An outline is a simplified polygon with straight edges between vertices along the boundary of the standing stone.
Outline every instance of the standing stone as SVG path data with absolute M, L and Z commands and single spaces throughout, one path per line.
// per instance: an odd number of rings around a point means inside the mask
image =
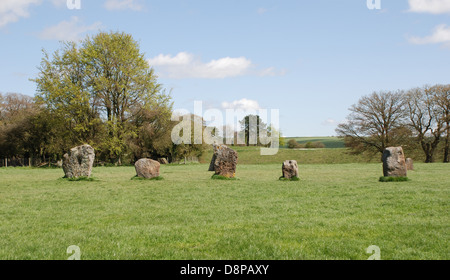
M 83 145 L 71 149 L 69 153 L 67 153 L 63 156 L 63 160 L 62 167 L 66 178 L 70 178 L 89 177 L 91 176 L 92 169 L 95 157 L 95 153 L 93 148 L 89 145 Z
M 159 177 L 160 173 L 160 163 L 157 161 L 150 159 L 144 158 L 139 160 L 135 163 L 135 167 L 136 171 L 138 177 L 150 179 L 155 177 Z
M 403 151 L 402 147 L 389 147 L 384 150 L 382 158 L 383 164 L 383 172 L 385 177 L 407 177 L 407 168 Z
M 218 145 L 214 144 L 213 146 L 214 152 L 209 168 L 209 171 L 215 171 L 215 175 L 219 175 L 224 176 L 228 178 L 234 178 L 235 176 L 237 164 L 238 156 L 237 152 L 223 144 Z
M 298 165 L 296 160 L 287 160 L 283 162 L 282 168 L 282 172 L 283 178 L 290 179 L 294 177 L 298 177 L 299 176 L 298 169 Z
M 411 158 L 407 158 L 406 161 L 407 170 L 414 170 L 413 160 Z

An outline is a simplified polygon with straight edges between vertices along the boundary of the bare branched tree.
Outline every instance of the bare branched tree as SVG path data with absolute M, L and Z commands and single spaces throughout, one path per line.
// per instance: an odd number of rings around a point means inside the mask
M 403 109 L 404 107 L 404 94 L 402 91 L 394 92 L 389 91 L 387 92 L 375 92 L 370 95 L 362 97 L 359 101 L 350 108 L 351 113 L 347 118 L 346 122 L 339 125 L 336 131 L 339 137 L 344 137 L 347 145 L 352 147 L 356 152 L 371 151 L 382 153 L 386 147 L 399 144 L 408 132 L 404 125 L 405 114 Z
M 445 135 L 444 142 L 444 157 L 443 162 L 446 163 L 450 162 L 449 156 L 450 144 L 450 85 L 435 85 L 435 91 L 438 110 L 441 110 L 441 114 L 445 127 L 444 131 Z
M 437 102 L 437 93 L 438 87 L 425 86 L 421 88 L 415 88 L 408 91 L 406 95 L 406 110 L 409 120 L 408 125 L 412 128 L 414 135 L 421 146 L 426 158 L 424 162 L 429 163 L 434 162 L 434 156 L 445 128 L 443 113 Z

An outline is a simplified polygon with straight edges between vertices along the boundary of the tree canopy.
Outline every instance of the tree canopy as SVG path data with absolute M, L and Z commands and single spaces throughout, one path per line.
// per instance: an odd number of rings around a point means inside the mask
M 157 80 L 157 77 L 140 50 L 139 45 L 129 34 L 116 32 L 101 32 L 91 37 L 88 37 L 80 43 L 64 42 L 61 48 L 50 55 L 45 50 L 39 69 L 39 76 L 34 80 L 37 86 L 36 101 L 52 116 L 50 121 L 62 128 L 58 139 L 63 139 L 60 149 L 66 150 L 75 145 L 86 143 L 93 145 L 99 151 L 103 160 L 120 163 L 123 157 L 134 158 L 142 156 L 153 156 L 164 155 L 170 148 L 170 117 L 172 106 L 171 97 Z

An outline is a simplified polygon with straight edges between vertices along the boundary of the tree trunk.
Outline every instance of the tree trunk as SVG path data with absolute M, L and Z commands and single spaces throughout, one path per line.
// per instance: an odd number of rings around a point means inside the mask
M 8 167 L 8 160 L 9 159 L 5 158 L 5 167 Z
M 433 158 L 435 149 L 433 148 L 433 144 L 429 143 L 426 143 L 425 140 L 421 140 L 421 145 L 423 150 L 425 154 L 426 160 L 425 158 L 425 163 L 432 163 L 434 159 Z

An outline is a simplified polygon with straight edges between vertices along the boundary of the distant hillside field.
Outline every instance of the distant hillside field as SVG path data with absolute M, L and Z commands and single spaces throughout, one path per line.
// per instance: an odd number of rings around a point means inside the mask
M 285 147 L 287 147 L 287 145 L 288 141 L 292 139 L 296 140 L 299 144 L 305 144 L 309 142 L 320 142 L 324 144 L 326 148 L 343 148 L 345 147 L 343 139 L 336 137 L 286 137 L 285 140 Z
M 332 164 L 355 163 L 380 163 L 380 158 L 376 156 L 358 155 L 352 155 L 348 149 L 344 148 L 332 148 L 310 149 L 296 149 L 280 148 L 277 154 L 269 156 L 260 155 L 260 147 L 246 147 L 232 146 L 230 147 L 238 152 L 238 164 L 280 164 L 286 160 L 296 160 L 300 164 Z M 213 152 L 212 148 L 205 151 L 203 155 L 199 158 L 201 163 L 209 163 L 211 160 Z

